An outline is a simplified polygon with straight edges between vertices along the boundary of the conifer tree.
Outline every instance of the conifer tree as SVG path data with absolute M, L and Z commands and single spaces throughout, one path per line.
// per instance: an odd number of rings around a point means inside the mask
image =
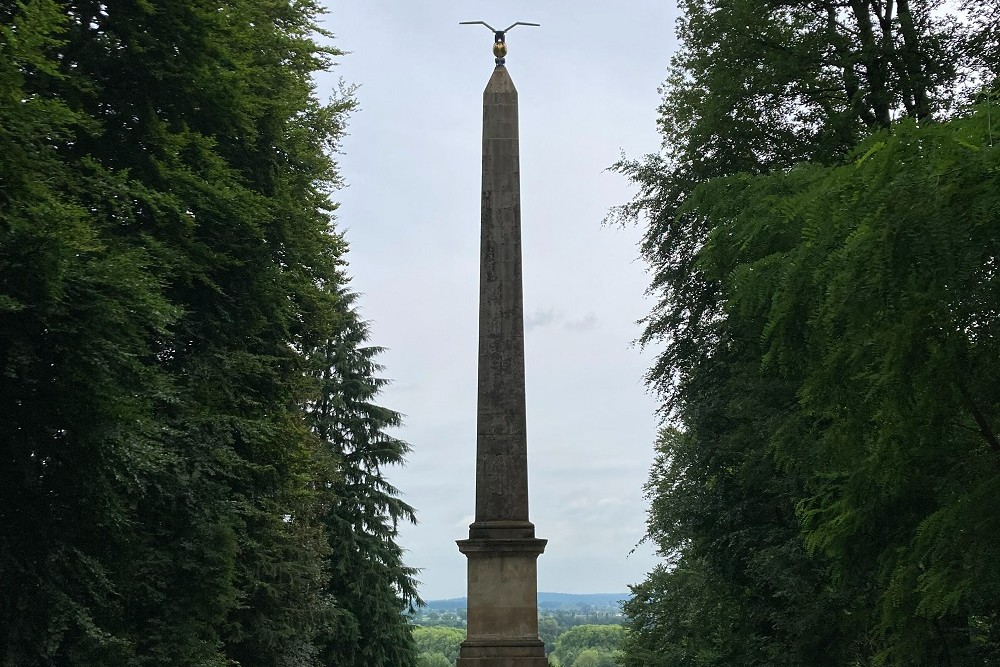
M 369 329 L 356 310 L 357 295 L 342 285 L 337 288 L 338 320 L 308 353 L 312 377 L 319 383 L 319 400 L 309 405 L 310 427 L 333 458 L 335 470 L 331 504 L 324 519 L 330 544 L 330 593 L 339 610 L 339 636 L 323 645 L 323 664 L 356 667 L 412 667 L 416 662 L 416 648 L 404 612 L 420 602 L 416 591 L 415 570 L 403 564 L 403 552 L 395 542 L 400 521 L 415 521 L 414 509 L 399 498 L 399 491 L 385 478 L 386 467 L 403 464 L 408 445 L 387 431 L 400 425 L 401 415 L 373 402 L 387 381 L 377 375 L 383 368 L 375 361 L 382 348 L 368 345 Z

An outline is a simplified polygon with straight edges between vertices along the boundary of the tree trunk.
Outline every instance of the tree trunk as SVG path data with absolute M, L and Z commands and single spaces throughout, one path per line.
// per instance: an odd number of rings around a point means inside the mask
M 851 0 L 850 6 L 857 22 L 859 34 L 859 48 L 861 60 L 866 69 L 868 88 L 867 102 L 875 119 L 875 125 L 879 127 L 889 127 L 891 120 L 891 104 L 892 96 L 889 86 L 889 79 L 886 66 L 887 60 L 875 36 L 870 10 L 871 0 Z
M 903 39 L 903 44 L 898 53 L 902 61 L 901 76 L 905 76 L 906 86 L 904 90 L 904 98 L 912 101 L 912 109 L 908 108 L 911 114 L 918 119 L 929 118 L 931 111 L 928 96 L 928 89 L 927 78 L 924 71 L 920 48 L 920 38 L 917 33 L 909 0 L 897 0 L 900 29 Z

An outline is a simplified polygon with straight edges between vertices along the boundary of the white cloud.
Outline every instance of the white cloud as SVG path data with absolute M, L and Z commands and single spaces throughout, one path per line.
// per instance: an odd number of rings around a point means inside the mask
M 562 319 L 561 316 L 555 314 L 554 308 L 550 307 L 545 309 L 538 309 L 533 313 L 525 316 L 524 323 L 525 332 L 529 332 L 535 329 L 551 325 Z

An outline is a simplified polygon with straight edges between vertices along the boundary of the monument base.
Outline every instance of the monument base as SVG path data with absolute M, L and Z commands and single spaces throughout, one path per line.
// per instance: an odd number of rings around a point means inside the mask
M 544 643 L 540 640 L 536 639 L 531 641 L 511 640 L 467 640 L 462 643 L 456 667 L 547 667 L 547 661 L 544 650 Z
M 459 657 L 456 662 L 456 667 L 548 667 L 548 660 L 544 655 L 541 657 L 511 657 L 467 658 Z
M 468 595 L 467 638 L 461 646 L 457 667 L 547 667 L 544 644 L 538 637 L 537 613 L 536 560 L 545 548 L 546 540 L 533 538 L 533 526 L 525 522 L 493 522 L 473 524 L 469 535 L 490 535 L 490 537 L 474 537 L 457 542 L 461 551 L 468 559 Z
M 548 667 L 548 659 L 543 655 L 540 657 L 501 657 L 467 658 L 459 657 L 456 663 L 456 667 Z

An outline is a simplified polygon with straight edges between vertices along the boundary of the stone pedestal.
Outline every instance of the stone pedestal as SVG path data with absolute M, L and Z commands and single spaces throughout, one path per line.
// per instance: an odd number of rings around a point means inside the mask
M 497 65 L 484 92 L 478 400 L 476 478 L 476 521 L 470 526 L 469 539 L 458 541 L 460 551 L 468 557 L 468 598 L 467 639 L 462 643 L 457 667 L 547 667 L 543 642 L 538 638 L 536 561 L 547 541 L 535 537 L 534 527 L 528 519 L 528 506 L 520 215 L 518 122 L 517 92 L 504 65 Z
M 543 643 L 538 637 L 536 571 L 536 559 L 544 550 L 546 541 L 534 538 L 499 537 L 462 540 L 458 542 L 460 551 L 468 557 L 468 593 L 467 638 L 462 644 L 457 667 L 543 667 L 547 665 Z M 482 532 L 485 527 L 474 524 L 470 532 Z M 511 529 L 507 527 L 499 529 L 506 533 Z

